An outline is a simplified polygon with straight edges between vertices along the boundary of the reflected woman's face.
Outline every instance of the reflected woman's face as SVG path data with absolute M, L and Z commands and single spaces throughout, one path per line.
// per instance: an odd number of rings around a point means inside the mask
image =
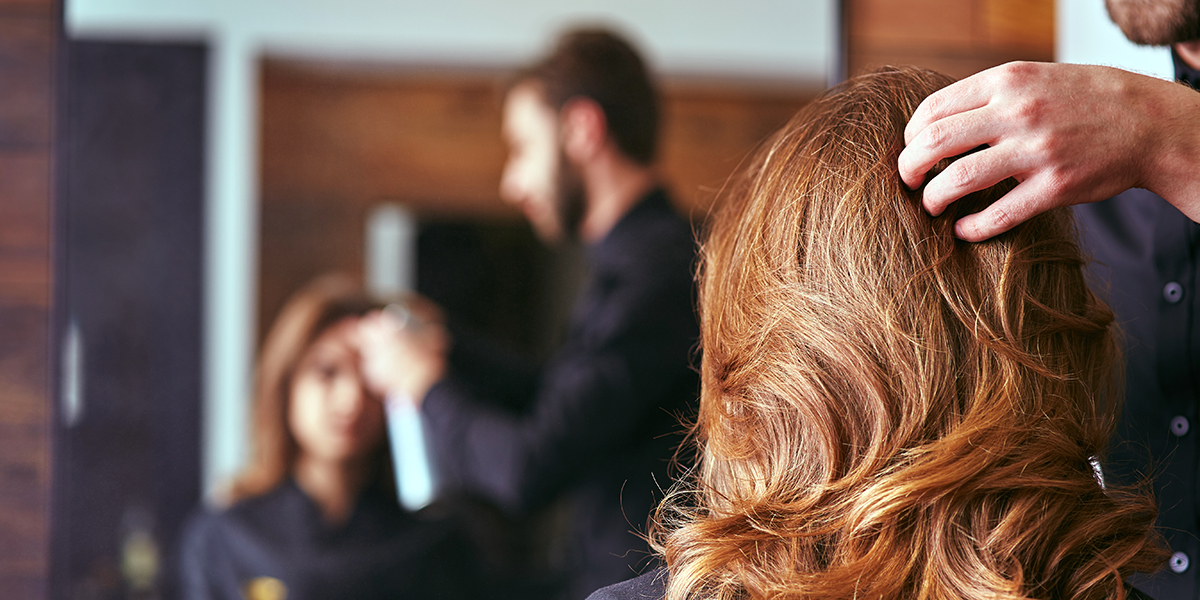
M 318 336 L 302 356 L 291 384 L 288 415 L 288 426 L 303 455 L 321 460 L 348 461 L 368 456 L 383 440 L 385 427 L 384 410 L 381 400 L 366 389 L 359 370 L 360 360 L 355 334 L 358 317 L 349 317 L 329 327 Z

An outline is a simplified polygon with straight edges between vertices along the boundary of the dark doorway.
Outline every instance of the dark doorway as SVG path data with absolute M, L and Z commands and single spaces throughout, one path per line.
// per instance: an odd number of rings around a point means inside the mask
M 182 522 L 200 499 L 201 341 L 204 139 L 207 52 L 203 45 L 67 42 L 58 134 L 60 144 L 56 214 L 56 319 L 59 405 L 54 430 L 54 492 L 51 578 L 54 598 L 175 598 L 175 547 Z

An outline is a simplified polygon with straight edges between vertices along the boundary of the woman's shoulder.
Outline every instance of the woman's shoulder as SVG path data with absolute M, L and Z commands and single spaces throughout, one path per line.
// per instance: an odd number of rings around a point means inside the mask
M 667 573 L 666 569 L 660 567 L 635 578 L 600 589 L 590 595 L 587 600 L 657 600 L 665 597 L 666 591 Z
M 296 504 L 295 500 L 289 498 L 292 487 L 285 483 L 263 494 L 238 500 L 230 504 L 218 503 L 214 504 L 204 503 L 191 514 L 184 526 L 184 538 L 196 541 L 206 540 L 210 542 L 214 537 L 219 538 L 229 534 L 233 530 L 254 529 L 263 523 L 276 521 L 288 512 L 295 512 L 295 508 L 288 505 Z

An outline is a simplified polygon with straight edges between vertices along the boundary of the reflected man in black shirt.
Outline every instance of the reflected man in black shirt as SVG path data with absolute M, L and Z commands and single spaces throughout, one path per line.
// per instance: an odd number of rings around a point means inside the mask
M 466 359 L 460 347 L 447 356 L 444 331 L 437 322 L 397 329 L 382 313 L 363 323 L 365 374 L 378 391 L 418 402 L 436 479 L 442 490 L 476 494 L 517 515 L 566 497 L 572 513 L 566 543 L 569 596 L 582 598 L 598 587 L 628 578 L 646 558 L 646 543 L 631 531 L 643 528 L 656 499 L 656 484 L 665 487 L 681 415 L 693 408 L 699 383 L 688 359 L 698 333 L 693 308 L 694 238 L 690 226 L 673 211 L 654 168 L 659 112 L 656 91 L 638 54 L 622 39 L 606 31 L 582 30 L 564 34 L 550 56 L 519 74 L 506 96 L 502 131 L 510 151 L 500 188 L 503 199 L 519 206 L 544 242 L 576 238 L 586 245 L 589 272 L 571 315 L 565 341 L 546 365 L 528 377 L 478 355 L 470 357 L 471 372 L 493 370 L 493 377 L 467 379 L 456 366 Z M 503 409 L 494 399 L 516 393 L 528 399 L 524 413 Z

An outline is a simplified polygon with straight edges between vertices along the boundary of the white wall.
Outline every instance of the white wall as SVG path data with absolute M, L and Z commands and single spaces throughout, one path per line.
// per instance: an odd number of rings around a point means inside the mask
M 1060 62 L 1109 65 L 1169 79 L 1174 77 L 1170 52 L 1165 48 L 1139 47 L 1128 41 L 1117 26 L 1110 20 L 1104 7 L 1104 0 L 1056 0 L 1056 58 Z
M 832 0 L 745 0 L 738 2 L 715 0 L 441 0 L 437 2 L 384 0 L 67 0 L 66 18 L 69 35 L 92 37 L 129 37 L 195 35 L 242 39 L 255 48 L 295 55 L 337 56 L 510 66 L 532 57 L 563 24 L 587 19 L 614 22 L 633 35 L 659 69 L 668 72 L 728 73 L 822 79 L 832 55 L 832 37 L 836 3 Z
M 208 492 L 242 465 L 247 452 L 247 421 L 257 289 L 258 169 L 257 67 L 261 54 L 504 67 L 518 65 L 543 50 L 553 33 L 569 22 L 600 20 L 617 25 L 640 45 L 654 68 L 663 73 L 739 76 L 825 81 L 835 59 L 836 0 L 426 0 L 66 0 L 65 18 L 68 35 L 75 39 L 144 40 L 206 40 L 211 46 L 207 180 L 204 384 L 204 489 Z

